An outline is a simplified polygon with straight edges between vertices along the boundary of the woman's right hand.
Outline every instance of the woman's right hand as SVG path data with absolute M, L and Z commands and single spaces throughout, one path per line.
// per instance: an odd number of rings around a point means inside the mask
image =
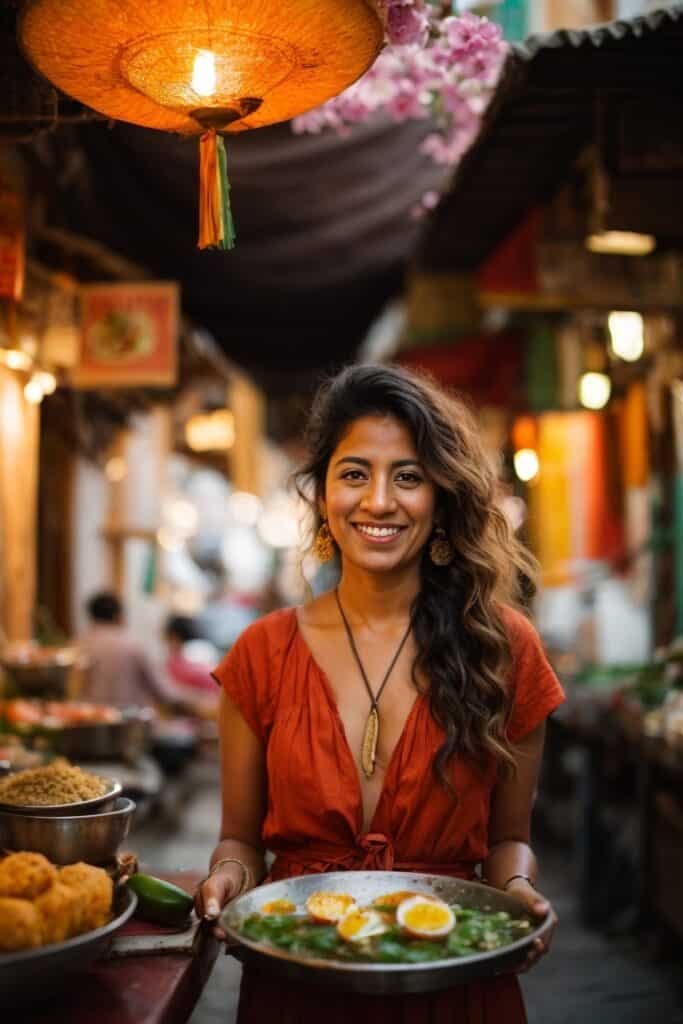
M 195 908 L 198 916 L 209 922 L 217 921 L 224 906 L 239 894 L 243 878 L 243 872 L 238 864 L 225 864 L 220 867 L 203 881 L 195 892 Z M 225 933 L 220 927 L 216 926 L 213 933 L 219 940 L 224 941 L 227 937 Z

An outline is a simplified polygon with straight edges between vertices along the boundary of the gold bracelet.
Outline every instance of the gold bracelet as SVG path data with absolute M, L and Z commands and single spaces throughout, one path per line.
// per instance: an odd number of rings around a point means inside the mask
M 227 857 L 216 861 L 211 867 L 207 878 L 210 878 L 223 864 L 233 863 L 239 865 L 242 871 L 242 877 L 240 886 L 235 898 L 242 895 L 251 888 L 253 887 L 253 878 L 251 870 L 246 864 L 237 858 Z
M 507 891 L 510 884 L 514 881 L 518 879 L 526 881 L 531 887 L 535 889 L 534 883 L 528 875 L 520 873 L 516 873 L 509 877 L 501 887 L 503 891 Z

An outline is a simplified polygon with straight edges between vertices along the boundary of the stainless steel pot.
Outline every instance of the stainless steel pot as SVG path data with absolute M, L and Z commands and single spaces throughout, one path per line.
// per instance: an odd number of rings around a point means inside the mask
M 60 943 L 52 944 L 36 949 L 7 954 L 0 953 L 0 1007 L 8 1009 L 43 1001 L 61 987 L 72 981 L 74 975 L 83 970 L 93 961 L 107 953 L 115 933 L 132 915 L 137 903 L 137 897 L 126 885 L 117 887 L 114 897 L 114 918 L 103 927 Z
M 131 799 L 117 798 L 111 810 L 82 815 L 59 816 L 19 814 L 0 810 L 0 847 L 9 850 L 39 852 L 53 862 L 60 865 L 83 861 L 93 864 L 105 864 L 113 858 L 129 831 L 135 804 Z
M 524 937 L 507 946 L 467 956 L 418 964 L 380 964 L 354 963 L 302 956 L 246 939 L 239 934 L 240 924 L 251 914 L 257 912 L 268 901 L 286 899 L 301 907 L 311 893 L 324 890 L 350 893 L 360 905 L 370 904 L 376 897 L 394 891 L 407 890 L 437 896 L 450 904 L 457 903 L 463 907 L 507 912 L 516 917 L 528 917 L 522 904 L 511 895 L 481 884 L 442 876 L 403 872 L 361 871 L 300 876 L 256 888 L 228 904 L 220 917 L 220 924 L 229 937 L 240 945 L 239 958 L 292 981 L 319 987 L 368 994 L 398 995 L 447 989 L 475 979 L 512 971 L 524 961 L 535 939 L 547 934 L 555 922 L 551 913 Z
M 52 749 L 74 761 L 121 760 L 132 763 L 138 760 L 144 753 L 148 745 L 154 713 L 147 709 L 140 709 L 138 712 L 127 714 L 122 721 L 113 723 L 97 723 L 63 727 L 50 732 L 49 739 Z

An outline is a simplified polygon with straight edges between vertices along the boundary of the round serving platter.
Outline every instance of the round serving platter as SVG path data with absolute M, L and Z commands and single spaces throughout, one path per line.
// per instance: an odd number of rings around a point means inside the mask
M 554 925 L 554 916 L 551 912 L 522 938 L 500 948 L 471 955 L 416 964 L 355 963 L 299 955 L 245 938 L 239 930 L 243 921 L 253 913 L 258 913 L 265 903 L 281 899 L 290 901 L 301 907 L 312 893 L 323 891 L 345 892 L 353 896 L 359 905 L 371 904 L 376 897 L 395 891 L 406 890 L 436 896 L 450 904 L 457 903 L 462 907 L 497 912 L 504 911 L 515 917 L 529 917 L 523 905 L 512 895 L 482 884 L 445 876 L 406 872 L 360 871 L 299 876 L 256 888 L 228 904 L 222 914 L 219 923 L 230 939 L 239 944 L 240 959 L 298 983 L 357 993 L 395 995 L 447 989 L 476 979 L 513 971 L 523 963 L 536 939 L 544 937 Z
M 58 990 L 92 962 L 107 953 L 116 932 L 132 915 L 137 904 L 137 896 L 125 885 L 116 887 L 114 895 L 113 918 L 104 926 L 62 942 L 12 953 L 0 953 L 0 1008 L 13 1008 L 43 1001 Z

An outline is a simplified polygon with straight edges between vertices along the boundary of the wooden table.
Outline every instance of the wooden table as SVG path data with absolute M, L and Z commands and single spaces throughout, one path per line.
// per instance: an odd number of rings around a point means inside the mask
M 184 1024 L 190 1016 L 210 974 L 220 947 L 208 929 L 203 929 L 192 955 L 170 953 L 100 960 L 82 974 L 74 977 L 65 990 L 41 1007 L 23 1010 L 21 1016 L 22 1024 Z M 189 891 L 193 890 L 200 878 L 199 874 L 187 873 L 164 873 L 164 877 Z

